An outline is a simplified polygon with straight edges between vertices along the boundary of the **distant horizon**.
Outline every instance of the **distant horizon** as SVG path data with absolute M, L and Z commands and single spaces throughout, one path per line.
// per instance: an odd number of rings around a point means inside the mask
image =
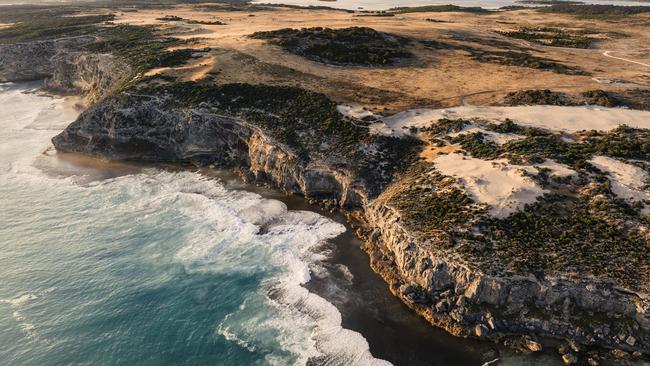
M 542 4 L 528 4 L 520 2 L 522 0 L 252 0 L 251 3 L 260 4 L 278 4 L 312 6 L 324 6 L 334 8 L 348 9 L 357 10 L 384 10 L 396 7 L 411 7 L 431 5 L 446 5 L 448 4 L 467 7 L 482 7 L 488 9 L 495 9 L 507 6 L 517 5 L 524 6 L 539 6 Z M 46 5 L 106 2 L 105 0 L 0 0 L 0 5 L 4 6 L 17 5 Z M 636 6 L 650 6 L 650 0 L 581 0 L 584 4 L 607 5 Z M 226 1 L 205 1 L 205 3 L 226 3 Z M 187 1 L 174 1 L 180 4 Z M 140 3 L 143 1 L 134 1 L 134 3 Z M 123 3 L 127 1 L 120 1 Z

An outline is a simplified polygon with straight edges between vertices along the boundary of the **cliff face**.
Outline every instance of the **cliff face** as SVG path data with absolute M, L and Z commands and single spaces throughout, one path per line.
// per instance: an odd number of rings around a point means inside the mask
M 532 334 L 576 341 L 583 344 L 650 354 L 650 300 L 646 293 L 621 289 L 608 282 L 585 279 L 577 280 L 548 276 L 541 279 L 534 276 L 501 276 L 487 275 L 454 253 L 433 246 L 429 239 L 416 235 L 401 224 L 401 213 L 381 199 L 368 194 L 364 179 L 345 169 L 313 156 L 306 156 L 271 137 L 271 133 L 254 121 L 207 103 L 174 104 L 168 95 L 123 93 L 105 99 L 85 112 L 53 141 L 58 151 L 84 153 L 115 159 L 189 162 L 241 168 L 249 179 L 270 181 L 284 190 L 345 208 L 359 208 L 367 229 L 366 249 L 370 254 L 373 267 L 385 278 L 396 295 L 431 322 L 457 335 L 493 339 Z M 524 343 L 525 348 L 536 350 L 542 346 L 530 337 Z
M 399 212 L 377 200 L 366 207 L 365 216 L 372 229 L 365 248 L 370 252 L 373 266 L 388 282 L 393 293 L 435 325 L 441 326 L 456 335 L 486 338 L 499 338 L 505 335 L 534 334 L 572 340 L 585 344 L 632 351 L 637 350 L 648 353 L 650 344 L 648 311 L 650 303 L 645 294 L 631 292 L 614 286 L 610 283 L 586 279 L 578 281 L 548 277 L 542 280 L 532 276 L 518 276 L 500 277 L 487 275 L 463 262 L 450 253 L 432 249 L 429 244 L 411 233 L 401 225 Z
M 131 67 L 119 58 L 109 54 L 99 54 L 80 51 L 84 45 L 94 42 L 95 38 L 88 36 L 81 36 L 62 39 L 0 45 L 0 82 L 16 82 L 46 79 L 46 88 L 61 92 L 82 94 L 94 100 L 109 93 L 115 85 L 127 80 L 131 74 Z
M 356 186 L 353 180 L 347 172 L 335 169 L 331 166 L 321 162 L 313 162 L 306 163 L 298 156 L 289 149 L 283 148 L 266 136 L 263 131 L 257 130 L 247 142 L 248 146 L 248 163 L 247 170 L 255 180 L 269 181 L 288 192 L 305 196 L 310 199 L 317 199 L 331 206 L 350 207 L 363 207 L 367 201 L 365 193 Z
M 109 54 L 94 54 L 82 52 L 64 51 L 56 54 L 50 60 L 53 69 L 52 73 L 46 80 L 46 87 L 53 90 L 68 92 L 86 95 L 93 101 L 101 97 L 106 95 L 117 85 L 128 80 L 131 75 L 131 67 L 119 58 Z

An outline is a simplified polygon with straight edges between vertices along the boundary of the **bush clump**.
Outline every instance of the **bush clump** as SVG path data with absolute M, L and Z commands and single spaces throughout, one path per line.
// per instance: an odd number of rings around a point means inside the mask
M 498 31 L 498 33 L 508 37 L 520 39 L 551 47 L 560 47 L 585 49 L 589 48 L 594 40 L 591 38 L 582 34 L 559 28 L 547 27 L 524 27 L 517 30 L 511 31 Z
M 509 105 L 545 105 L 568 106 L 577 105 L 570 97 L 563 93 L 558 92 L 554 92 L 545 88 L 544 90 L 525 90 L 508 93 L 505 98 L 505 103 Z
M 447 4 L 449 5 L 431 5 L 412 7 L 398 7 L 390 9 L 391 12 L 400 13 L 432 12 L 461 12 L 479 14 L 489 14 L 490 10 L 485 9 L 481 7 L 463 7 L 455 5 Z
M 317 27 L 313 28 L 294 29 L 288 28 L 265 32 L 256 32 L 251 35 L 252 38 L 263 39 L 280 46 L 290 52 L 315 61 L 333 64 L 342 65 L 383 66 L 394 64 L 400 59 L 410 58 L 414 56 L 404 46 L 410 42 L 405 38 L 377 31 L 371 28 L 363 27 L 354 27 L 339 29 L 334 29 Z
M 484 159 L 508 158 L 514 161 L 519 161 L 539 163 L 545 159 L 551 159 L 571 166 L 576 169 L 583 169 L 589 167 L 588 161 L 595 155 L 604 155 L 616 158 L 645 160 L 650 161 L 650 130 L 644 129 L 637 129 L 622 125 L 608 132 L 586 131 L 579 134 L 581 141 L 577 143 L 567 143 L 561 137 L 535 128 L 511 127 L 515 124 L 511 122 L 507 129 L 501 129 L 497 126 L 487 128 L 499 132 L 507 130 L 526 135 L 525 139 L 510 141 L 500 146 L 485 140 L 482 133 L 463 134 L 449 139 L 453 143 L 460 144 L 462 148 L 474 157 Z

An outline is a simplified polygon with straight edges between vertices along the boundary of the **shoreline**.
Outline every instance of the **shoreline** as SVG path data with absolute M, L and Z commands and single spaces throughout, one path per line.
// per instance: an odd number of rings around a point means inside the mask
M 624 292 L 620 287 L 609 289 L 617 281 L 607 282 L 586 280 L 575 281 L 566 266 L 556 268 L 560 260 L 549 261 L 549 273 L 570 273 L 567 277 L 501 275 L 500 270 L 516 264 L 510 254 L 522 249 L 524 244 L 511 234 L 514 249 L 506 250 L 500 246 L 486 247 L 473 234 L 460 237 L 462 247 L 481 251 L 474 257 L 453 257 L 436 245 L 456 244 L 456 238 L 446 241 L 455 231 L 444 224 L 437 228 L 440 236 L 416 236 L 430 227 L 421 225 L 435 220 L 417 220 L 408 213 L 420 211 L 419 201 L 436 208 L 439 201 L 447 204 L 445 196 L 435 197 L 445 187 L 437 175 L 423 181 L 419 177 L 428 173 L 416 166 L 410 175 L 389 187 L 382 200 L 372 201 L 385 180 L 376 178 L 394 178 L 401 164 L 410 165 L 409 154 L 380 156 L 372 151 L 392 151 L 387 144 L 389 136 L 374 137 L 365 149 L 356 141 L 327 129 L 327 144 L 320 143 L 311 126 L 321 126 L 323 118 L 316 113 L 308 114 L 299 122 L 297 136 L 280 134 L 275 126 L 293 129 L 293 117 L 282 119 L 270 129 L 265 120 L 257 124 L 237 117 L 257 101 L 246 101 L 231 107 L 226 99 L 232 91 L 235 100 L 257 90 L 253 87 L 243 87 L 233 90 L 228 88 L 233 79 L 221 84 L 211 83 L 208 92 L 222 92 L 212 100 L 216 105 L 229 104 L 226 115 L 206 113 L 190 95 L 195 85 L 178 83 L 151 89 L 143 88 L 143 95 L 129 95 L 129 100 L 102 98 L 86 115 L 52 140 L 60 151 L 79 152 L 102 156 L 108 159 L 132 161 L 144 160 L 146 166 L 157 166 L 159 161 L 178 161 L 174 169 L 196 171 L 192 164 L 213 164 L 226 169 L 233 166 L 241 166 L 241 180 L 253 183 L 235 184 L 239 190 L 268 184 L 284 194 L 276 199 L 284 202 L 295 201 L 295 207 L 307 207 L 312 212 L 314 202 L 329 208 L 339 207 L 340 211 L 325 215 L 339 218 L 346 224 L 348 239 L 334 240 L 332 244 L 337 250 L 331 263 L 332 267 L 350 263 L 348 272 L 340 271 L 343 279 L 349 281 L 348 277 L 361 278 L 362 285 L 371 284 L 369 289 L 383 288 L 383 296 L 371 291 L 369 296 L 362 295 L 364 287 L 350 288 L 347 292 L 360 299 L 358 304 L 339 296 L 337 278 L 329 280 L 315 277 L 306 287 L 330 297 L 326 300 L 355 306 L 345 318 L 352 319 L 358 307 L 358 319 L 367 319 L 369 313 L 384 305 L 391 309 L 385 300 L 378 305 L 373 300 L 395 296 L 401 309 L 414 310 L 431 323 L 457 336 L 486 339 L 480 347 L 496 340 L 517 347 L 523 342 L 523 350 L 550 352 L 557 346 L 541 342 L 547 335 L 559 337 L 567 342 L 578 342 L 579 347 L 570 347 L 582 357 L 587 357 L 583 345 L 591 352 L 593 346 L 623 352 L 634 352 L 634 358 L 643 353 L 647 336 L 637 333 L 639 325 L 613 319 L 608 323 L 600 318 L 592 320 L 593 312 L 630 316 L 643 313 L 633 291 Z M 380 340 L 391 316 L 403 310 L 386 310 L 386 314 L 373 324 L 365 324 L 368 342 L 374 337 Z M 105 81 L 106 73 L 83 73 L 92 63 L 82 62 L 83 70 L 68 70 L 72 75 L 58 81 L 91 78 L 94 85 Z M 263 109 L 270 116 L 296 113 L 292 93 L 280 107 Z M 118 112 L 127 110 L 152 116 L 153 126 L 133 123 Z M 394 338 L 400 339 L 400 344 L 413 335 L 419 323 L 406 321 Z M 166 106 L 155 94 L 170 92 L 186 103 L 177 108 Z M 350 207 L 359 209 L 363 228 L 356 238 L 351 229 L 356 229 L 356 219 L 343 218 Z M 384 346 L 381 350 L 401 361 L 412 363 L 405 351 Z M 367 159 L 373 174 L 357 174 L 355 161 Z M 575 265 L 589 273 L 592 258 L 590 254 L 578 258 Z M 273 94 L 288 90 L 277 86 L 273 80 L 265 80 L 265 93 Z M 270 57 L 274 51 L 251 41 L 255 54 Z M 557 182 L 569 188 L 571 193 L 579 193 L 584 181 Z M 174 126 L 183 126 L 188 112 L 192 112 L 192 126 L 179 132 Z M 330 102 L 343 103 L 336 90 L 332 96 L 318 88 Z M 398 202 L 392 198 L 406 195 L 410 198 L 436 198 L 431 202 L 419 199 Z M 363 246 L 377 275 L 368 268 L 368 258 L 358 250 L 349 248 Z M 366 131 L 357 125 L 341 123 L 353 133 Z M 587 203 L 580 194 L 571 201 L 587 209 Z M 618 223 L 619 216 L 604 214 L 603 219 Z M 622 237 L 630 242 L 638 237 L 616 232 L 618 238 Z M 341 117 L 331 108 L 326 110 L 337 123 Z M 534 255 L 529 258 L 524 254 L 531 266 L 541 264 Z M 482 256 L 488 253 L 505 253 L 506 261 L 499 263 L 500 255 Z M 630 258 L 642 264 L 633 268 L 643 268 L 643 259 L 637 255 Z M 302 84 L 298 89 L 290 89 L 291 93 L 312 89 Z M 558 252 L 565 253 L 577 250 L 574 244 Z M 581 153 L 580 158 L 588 159 L 597 151 Z M 520 149 L 521 156 L 527 157 L 535 151 Z M 350 160 L 350 152 L 361 154 L 362 158 Z M 465 339 L 454 338 L 451 343 L 464 345 Z M 493 234 L 495 243 L 510 243 Z M 479 362 L 492 362 L 494 354 L 485 357 Z M 431 352 L 431 345 L 426 341 L 423 350 Z M 557 352 L 572 351 L 564 344 Z M 556 216 L 548 215 L 539 219 L 556 220 Z M 213 133 L 220 137 L 216 140 L 205 137 Z M 418 191 L 405 189 L 417 183 Z M 331 147 L 344 146 L 340 154 Z M 557 200 L 547 205 L 563 206 Z M 616 328 L 609 337 L 609 325 Z M 563 298 L 565 306 L 561 309 L 559 300 Z M 462 346 L 461 357 L 468 353 Z M 483 273 L 482 268 L 497 271 Z M 378 276 L 380 285 L 372 285 Z M 279 99 L 269 97 L 270 104 Z M 411 222 L 402 225 L 404 217 Z M 154 15 L 141 15 L 146 20 Z M 258 71 L 252 69 L 252 75 L 259 75 Z M 106 78 L 108 85 L 116 81 Z M 612 273 L 620 273 L 618 265 Z M 629 272 L 631 277 L 641 270 Z M 405 98 L 394 96 L 401 103 Z M 166 135 L 166 128 L 175 133 Z M 552 247 L 547 253 L 557 253 Z M 607 263 L 619 263 L 616 258 Z M 443 353 L 452 347 L 442 347 Z M 216 170 L 207 174 L 221 174 Z M 561 146 L 569 143 L 562 139 Z M 544 317 L 538 316 L 540 308 Z M 198 107 L 197 119 L 193 118 Z M 206 79 L 206 84 L 215 81 Z
M 219 180 L 227 189 L 240 190 L 257 194 L 266 199 L 274 199 L 286 204 L 289 210 L 303 210 L 317 213 L 345 226 L 345 232 L 323 245 L 333 252 L 322 262 L 328 273 L 312 273 L 311 280 L 302 286 L 334 305 L 342 316 L 342 327 L 361 334 L 369 344 L 370 351 L 375 358 L 387 360 L 396 366 L 455 365 L 480 366 L 499 357 L 514 355 L 510 350 L 490 342 L 456 337 L 439 328 L 431 326 L 424 318 L 412 311 L 397 297 L 391 293 L 386 282 L 371 268 L 367 252 L 362 249 L 362 242 L 355 233 L 354 229 L 341 211 L 329 212 L 318 205 L 310 204 L 300 196 L 288 194 L 269 184 L 244 182 L 236 171 L 216 168 L 199 168 L 193 170 L 206 177 Z M 138 162 L 116 162 L 74 153 L 58 153 L 50 157 L 71 166 L 85 170 L 90 169 L 96 174 L 91 180 L 103 180 L 137 173 L 144 169 L 151 168 L 170 171 L 189 171 L 188 167 L 171 164 Z M 341 266 L 345 266 L 353 277 L 352 281 L 341 275 Z M 545 362 L 537 365 L 549 365 Z

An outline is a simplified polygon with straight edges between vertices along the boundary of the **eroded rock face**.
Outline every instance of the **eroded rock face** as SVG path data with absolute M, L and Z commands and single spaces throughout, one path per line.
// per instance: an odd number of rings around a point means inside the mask
M 95 41 L 94 37 L 86 36 L 5 45 L 0 45 L 0 82 L 16 82 L 46 79 L 45 86 L 50 89 L 60 92 L 73 93 L 85 95 L 93 101 L 107 94 L 117 85 L 126 81 L 131 75 L 131 67 L 123 60 L 110 54 L 97 54 L 79 51 L 83 46 Z
M 131 95 L 123 93 L 104 99 L 84 113 L 53 141 L 59 151 L 81 152 L 113 159 L 123 159 L 189 162 L 242 168 L 250 178 L 269 181 L 288 191 L 349 208 L 360 208 L 369 233 L 365 249 L 369 252 L 373 266 L 387 281 L 392 291 L 408 305 L 434 324 L 458 336 L 498 339 L 508 336 L 534 334 L 573 340 L 585 344 L 650 354 L 650 300 L 646 294 L 617 288 L 610 283 L 588 279 L 575 280 L 548 277 L 488 275 L 450 251 L 431 245 L 436 235 L 423 239 L 402 226 L 400 212 L 380 199 L 370 199 L 361 180 L 349 171 L 341 169 L 315 158 L 308 159 L 269 137 L 265 130 L 243 119 L 205 104 L 185 106 L 176 105 L 164 95 Z M 542 345 L 529 339 L 521 347 L 537 351 Z
M 121 59 L 110 54 L 91 54 L 83 52 L 59 52 L 50 59 L 53 69 L 51 76 L 46 81 L 46 87 L 54 90 L 87 95 L 93 99 L 97 99 L 108 94 L 115 86 L 128 80 L 131 75 L 131 67 Z
M 11 44 L 5 45 L 0 45 L 0 82 L 32 81 L 49 77 L 54 73 L 55 66 L 51 59 L 62 52 L 78 48 L 93 41 L 94 37 L 73 37 L 54 40 L 50 40 Z

